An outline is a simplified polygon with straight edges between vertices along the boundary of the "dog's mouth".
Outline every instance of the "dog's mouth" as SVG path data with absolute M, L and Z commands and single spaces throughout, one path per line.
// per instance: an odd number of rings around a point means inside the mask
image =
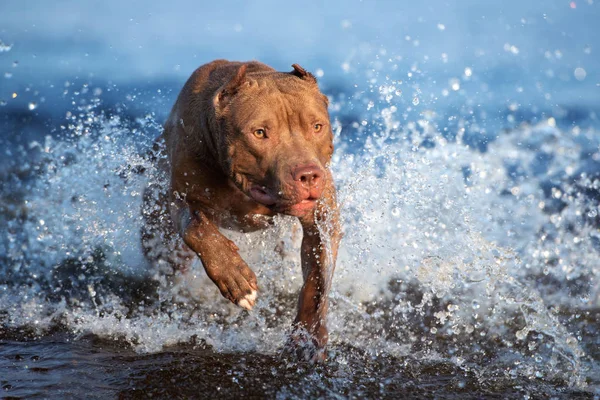
M 309 195 L 309 197 L 298 201 L 288 201 L 281 199 L 281 197 L 273 195 L 264 187 L 253 185 L 249 192 L 251 198 L 260 204 L 261 204 L 276 212 L 298 217 L 302 216 L 311 211 L 315 208 L 318 199 Z
M 265 187 L 262 187 L 255 185 L 251 187 L 249 193 L 251 198 L 257 202 L 268 207 L 274 206 L 277 202 L 277 197 L 271 194 L 267 191 Z
M 299 217 L 304 215 L 313 210 L 317 203 L 317 199 L 310 198 L 301 201 L 295 204 L 288 206 L 281 211 L 286 214 Z

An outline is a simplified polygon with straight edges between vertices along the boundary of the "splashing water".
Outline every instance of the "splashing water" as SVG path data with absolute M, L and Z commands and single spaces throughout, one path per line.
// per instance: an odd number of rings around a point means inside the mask
M 12 49 L 12 45 L 9 45 L 5 43 L 0 40 L 0 53 L 5 52 L 7 52 L 11 50 Z
M 344 234 L 335 275 L 330 310 L 330 357 L 337 374 L 308 376 L 304 383 L 341 390 L 356 372 L 377 358 L 391 360 L 375 369 L 380 376 L 387 367 L 409 371 L 411 362 L 425 369 L 431 364 L 469 374 L 479 389 L 510 388 L 512 382 L 543 381 L 584 390 L 598 390 L 598 356 L 592 336 L 599 328 L 596 310 L 600 307 L 598 205 L 600 178 L 597 168 L 599 142 L 597 130 L 560 130 L 552 120 L 521 126 L 499 136 L 481 152 L 468 145 L 462 129 L 452 138 L 426 119 L 399 124 L 391 90 L 383 92 L 377 106 L 370 102 L 365 121 L 380 128 L 368 135 L 361 124 L 354 133 L 366 135 L 360 147 L 343 130 L 336 133 L 337 149 L 332 165 L 340 193 Z M 146 186 L 165 187 L 165 181 L 147 156 L 160 129 L 150 116 L 131 122 L 101 113 L 92 105 L 73 112 L 60 138 L 47 136 L 42 143 L 32 142 L 4 172 L 2 222 L 8 227 L 1 244 L 0 318 L 5 331 L 30 331 L 39 338 L 60 330 L 83 340 L 90 335 L 126 343 L 139 354 L 158 353 L 171 346 L 200 341 L 225 357 L 239 352 L 269 356 L 278 354 L 293 319 L 296 293 L 301 284 L 298 226 L 291 217 L 279 217 L 271 230 L 246 235 L 224 232 L 235 240 L 259 281 L 262 290 L 255 310 L 249 314 L 223 300 L 198 261 L 187 274 L 170 274 L 146 263 L 140 247 L 141 197 Z M 277 394 L 286 398 L 298 394 L 291 383 Z M 21 163 L 35 154 L 35 162 Z

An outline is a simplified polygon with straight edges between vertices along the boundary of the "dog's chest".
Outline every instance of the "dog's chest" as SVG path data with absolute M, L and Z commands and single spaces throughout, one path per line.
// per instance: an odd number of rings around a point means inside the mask
M 226 188 L 229 190 L 206 189 L 203 194 L 203 199 L 204 207 L 212 217 L 213 221 L 222 228 L 245 232 L 250 232 L 267 228 L 272 225 L 272 218 L 274 214 L 271 210 L 257 203 L 235 188 Z
M 273 224 L 273 218 L 270 216 L 258 214 L 247 214 L 239 215 L 228 212 L 223 212 L 219 217 L 218 225 L 222 228 L 238 231 L 246 233 L 265 229 L 269 227 Z

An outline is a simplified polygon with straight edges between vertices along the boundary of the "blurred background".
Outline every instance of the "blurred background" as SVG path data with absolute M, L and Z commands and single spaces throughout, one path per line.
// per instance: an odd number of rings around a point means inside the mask
M 158 113 L 160 119 L 167 113 L 175 95 L 192 71 L 200 65 L 216 58 L 236 60 L 260 60 L 280 70 L 289 70 L 292 63 L 298 63 L 319 76 L 322 88 L 331 93 L 343 91 L 349 96 L 374 89 L 386 79 L 402 82 L 408 109 L 416 96 L 420 104 L 416 111 L 432 108 L 439 114 L 468 105 L 476 114 L 483 109 L 487 112 L 484 122 L 496 125 L 535 118 L 545 112 L 584 120 L 596 109 L 600 92 L 598 34 L 599 6 L 594 0 L 506 1 L 499 2 L 463 1 L 319 1 L 298 3 L 273 1 L 233 1 L 211 2 L 183 1 L 8 1 L 0 6 L 0 108 L 1 115 L 14 112 L 33 117 L 60 117 L 83 92 L 96 90 L 107 103 L 122 102 L 132 110 Z

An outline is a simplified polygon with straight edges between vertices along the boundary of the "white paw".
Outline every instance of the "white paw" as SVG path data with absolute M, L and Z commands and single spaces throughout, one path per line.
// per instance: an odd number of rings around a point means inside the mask
M 257 297 L 257 293 L 254 289 L 250 294 L 247 295 L 241 300 L 238 303 L 239 306 L 250 311 L 253 307 L 255 305 L 255 301 Z
M 245 298 L 253 304 L 254 304 L 257 297 L 257 291 L 253 290 L 252 290 L 251 294 L 245 296 Z

